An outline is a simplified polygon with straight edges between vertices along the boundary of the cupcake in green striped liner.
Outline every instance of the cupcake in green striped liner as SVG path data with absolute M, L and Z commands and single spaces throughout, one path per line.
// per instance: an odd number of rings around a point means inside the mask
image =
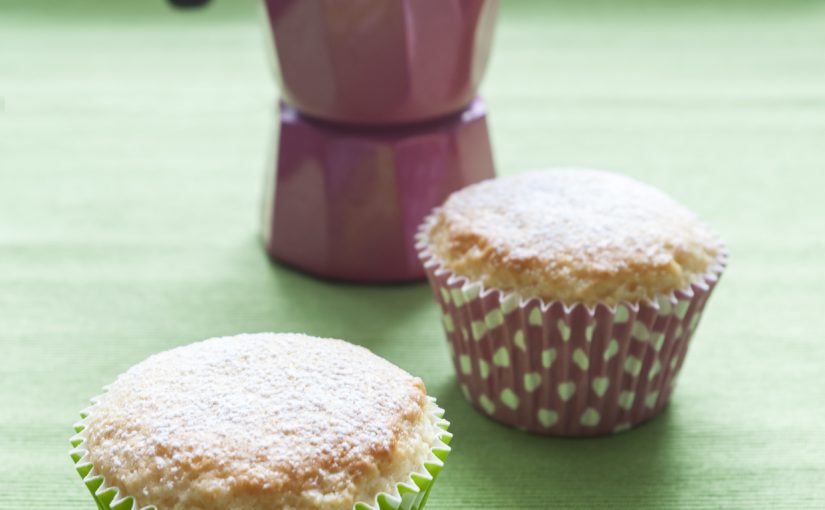
M 176 510 L 375 509 L 421 510 L 450 450 L 448 424 L 434 399 L 427 396 L 423 382 L 365 349 L 339 340 L 315 338 L 303 335 L 263 333 L 211 339 L 154 355 L 121 375 L 83 414 L 72 440 L 71 458 L 101 510 Z
M 623 176 L 592 170 L 559 169 L 534 172 L 482 182 L 458 191 L 424 221 L 418 236 L 418 252 L 443 313 L 443 322 L 459 383 L 466 398 L 485 415 L 512 426 L 547 435 L 590 436 L 625 430 L 655 416 L 667 404 L 706 303 L 725 266 L 728 254 L 719 239 L 692 213 L 660 191 Z

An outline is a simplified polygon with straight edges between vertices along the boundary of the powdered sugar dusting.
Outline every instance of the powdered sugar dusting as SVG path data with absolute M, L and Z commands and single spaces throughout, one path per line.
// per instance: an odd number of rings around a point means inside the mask
M 428 233 L 431 252 L 456 273 L 504 290 L 520 292 L 526 296 L 569 302 L 601 302 L 636 301 L 684 287 L 705 273 L 719 252 L 720 243 L 695 215 L 660 191 L 626 177 L 599 171 L 562 169 L 533 172 L 482 182 L 453 194 L 436 216 Z
M 293 334 L 257 334 L 212 339 L 155 355 L 121 375 L 92 409 L 85 432 L 92 461 L 110 481 L 129 494 L 146 496 L 142 504 L 156 504 L 160 508 L 223 508 L 227 501 L 250 503 L 236 508 L 327 508 L 336 508 L 374 489 L 366 479 L 374 478 L 379 490 L 387 490 L 381 477 L 409 473 L 423 462 L 435 437 L 425 413 L 427 403 L 422 382 L 365 349 L 340 341 Z M 274 498 L 262 506 L 258 503 L 262 495 Z

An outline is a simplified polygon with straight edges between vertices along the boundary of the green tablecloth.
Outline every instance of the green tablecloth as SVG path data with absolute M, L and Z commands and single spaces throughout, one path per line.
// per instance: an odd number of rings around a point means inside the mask
M 90 509 L 93 505 L 69 461 L 67 439 L 78 410 L 121 372 L 152 353 L 210 336 L 266 330 L 292 330 L 339 337 L 365 345 L 421 377 L 446 408 L 456 436 L 453 453 L 431 499 L 431 509 L 588 508 L 825 508 L 825 335 L 822 328 L 825 276 L 825 4 L 815 1 L 670 3 L 635 0 L 601 3 L 504 1 L 493 59 L 483 90 L 489 100 L 492 135 L 501 174 L 548 165 L 583 165 L 614 169 L 659 186 L 702 214 L 727 239 L 733 259 L 698 331 L 672 404 L 661 417 L 635 431 L 597 440 L 545 439 L 501 427 L 473 411 L 456 388 L 435 306 L 426 284 L 376 288 L 326 283 L 269 263 L 258 241 L 258 212 L 265 154 L 271 138 L 276 93 L 268 71 L 254 3 L 223 0 L 204 12 L 176 13 L 155 2 L 0 0 L 0 501 L 0 509 Z

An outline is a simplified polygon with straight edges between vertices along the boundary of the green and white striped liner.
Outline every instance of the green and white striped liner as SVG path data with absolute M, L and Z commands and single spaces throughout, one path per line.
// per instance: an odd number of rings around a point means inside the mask
M 405 481 L 397 483 L 392 494 L 383 492 L 376 495 L 372 503 L 358 502 L 353 506 L 353 510 L 422 510 L 425 505 L 435 480 L 443 468 L 444 462 L 451 451 L 450 444 L 453 435 L 448 430 L 450 424 L 444 417 L 444 410 L 436 404 L 436 399 L 428 396 L 428 411 L 438 427 L 436 441 L 431 449 L 429 457 L 418 471 L 411 473 Z M 97 473 L 90 459 L 89 453 L 85 446 L 85 435 L 86 421 L 98 399 L 92 399 L 92 406 L 80 412 L 81 420 L 74 425 L 75 434 L 70 439 L 72 447 L 70 454 L 76 470 L 91 493 L 99 510 L 159 510 L 153 505 L 138 507 L 136 500 L 131 496 L 122 494 L 118 488 L 107 483 L 103 476 Z

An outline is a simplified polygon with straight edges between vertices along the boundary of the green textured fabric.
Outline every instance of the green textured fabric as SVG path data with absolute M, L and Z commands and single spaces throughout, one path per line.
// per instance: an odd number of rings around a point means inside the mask
M 670 3 L 636 0 L 598 3 L 504 0 L 491 68 L 484 85 L 497 161 L 501 174 L 554 164 L 611 168 L 659 186 L 702 214 L 727 240 L 733 258 L 699 328 L 672 403 L 662 416 L 637 430 L 601 440 L 567 440 L 536 437 L 500 426 L 471 409 L 455 383 L 437 311 L 426 284 L 378 287 L 331 284 L 270 264 L 260 247 L 257 228 L 263 167 L 272 129 L 276 93 L 269 73 L 255 3 L 220 0 L 208 10 L 174 13 L 159 2 L 0 0 L 0 479 L 0 509 L 89 509 L 95 507 L 66 453 L 76 413 L 116 375 L 152 353 L 211 336 L 267 330 L 299 331 L 344 338 L 367 346 L 424 379 L 452 422 L 453 452 L 430 497 L 428 509 L 651 508 L 825 508 L 825 335 L 822 328 L 825 270 L 825 4 L 815 1 Z

